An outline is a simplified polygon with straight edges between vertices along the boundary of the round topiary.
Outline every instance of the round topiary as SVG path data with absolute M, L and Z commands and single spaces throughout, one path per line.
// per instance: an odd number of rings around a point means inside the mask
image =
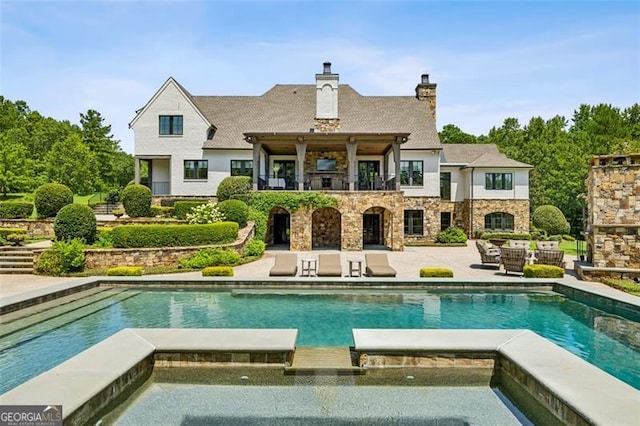
M 56 216 L 60 209 L 65 206 L 73 203 L 73 193 L 67 186 L 56 183 L 48 183 L 37 188 L 35 192 L 35 206 L 37 210 L 38 217 L 43 218 Z
M 461 228 L 454 227 L 450 227 L 445 230 L 438 233 L 435 240 L 439 243 L 466 243 L 467 237 L 465 233 Z
M 251 189 L 251 178 L 244 176 L 231 176 L 223 179 L 220 183 L 217 190 L 217 197 L 218 201 L 223 201 L 227 200 L 231 198 L 235 195 L 245 195 L 249 193 Z
M 543 205 L 535 209 L 532 216 L 532 221 L 534 226 L 545 231 L 549 235 L 559 235 L 567 233 L 569 229 L 569 225 L 562 211 L 553 205 Z
M 139 217 L 147 217 L 151 215 L 151 210 L 152 194 L 150 189 L 144 185 L 134 184 L 135 185 L 130 185 L 124 188 L 121 198 L 122 203 L 127 215 L 132 218 Z
M 80 204 L 70 204 L 60 209 L 54 221 L 54 232 L 57 240 L 64 240 L 79 239 L 83 240 L 88 244 L 94 243 L 97 229 L 96 224 L 96 219 L 93 211 L 88 205 Z
M 238 223 L 240 228 L 244 228 L 247 224 L 249 213 L 249 209 L 247 204 L 243 201 L 234 199 L 223 201 L 218 203 L 217 207 L 220 212 L 224 214 L 225 220 Z

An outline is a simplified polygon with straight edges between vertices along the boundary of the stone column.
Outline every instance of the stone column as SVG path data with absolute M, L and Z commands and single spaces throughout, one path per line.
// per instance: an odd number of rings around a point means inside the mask
M 349 141 L 346 145 L 348 160 L 348 173 L 349 191 L 353 192 L 355 189 L 355 183 L 354 181 L 356 173 L 356 159 L 357 145 L 355 137 L 350 137 Z
M 400 192 L 400 143 L 396 141 L 395 141 L 393 142 L 392 143 L 392 147 L 394 156 L 395 166 L 395 190 Z
M 260 157 L 261 143 L 253 143 L 253 173 L 252 182 L 253 180 L 252 188 L 254 191 L 258 191 L 258 187 L 260 168 Z
M 297 163 L 297 169 L 298 191 L 304 191 L 304 177 L 305 169 L 304 165 L 305 161 L 306 149 L 307 144 L 301 136 L 296 144 Z

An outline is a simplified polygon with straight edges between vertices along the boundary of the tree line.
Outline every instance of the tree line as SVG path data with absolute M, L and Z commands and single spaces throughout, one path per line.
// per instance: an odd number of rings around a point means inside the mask
M 530 198 L 532 211 L 538 206 L 550 204 L 556 206 L 565 214 L 571 225 L 574 233 L 582 229 L 584 208 L 586 208 L 584 197 L 587 193 L 586 182 L 589 166 L 589 159 L 595 155 L 634 153 L 640 152 L 640 104 L 635 104 L 623 110 L 607 104 L 591 105 L 582 105 L 575 111 L 570 123 L 565 117 L 556 116 L 548 120 L 535 116 L 523 127 L 516 118 L 506 118 L 500 127 L 494 127 L 485 135 L 477 136 L 463 132 L 460 128 L 452 124 L 445 125 L 439 135 L 442 143 L 489 143 L 496 144 L 501 152 L 511 158 L 535 166 L 530 175 Z
M 17 192 L 31 192 L 40 185 L 49 182 L 57 182 L 68 186 L 75 194 L 84 195 L 97 191 L 112 191 L 124 186 L 134 178 L 134 157 L 120 148 L 120 142 L 113 137 L 110 125 L 105 124 L 104 119 L 98 111 L 90 109 L 85 113 L 80 113 L 80 125 L 43 116 L 39 112 L 31 110 L 25 101 L 12 102 L 0 95 L 0 190 L 6 198 L 6 193 Z

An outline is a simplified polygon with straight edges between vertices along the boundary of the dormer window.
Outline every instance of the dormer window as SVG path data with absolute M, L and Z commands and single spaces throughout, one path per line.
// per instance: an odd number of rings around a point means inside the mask
M 159 115 L 159 135 L 183 135 L 183 115 Z

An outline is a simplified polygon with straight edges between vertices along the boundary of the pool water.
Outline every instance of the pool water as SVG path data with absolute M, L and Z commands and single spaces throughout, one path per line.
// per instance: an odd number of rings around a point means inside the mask
M 571 300 L 552 292 L 439 292 L 331 291 L 218 291 L 111 289 L 89 297 L 83 302 L 59 307 L 60 311 L 44 312 L 0 327 L 0 394 L 53 367 L 124 328 L 295 328 L 299 330 L 297 346 L 353 346 L 352 328 L 482 329 L 530 329 L 640 390 L 640 324 Z

